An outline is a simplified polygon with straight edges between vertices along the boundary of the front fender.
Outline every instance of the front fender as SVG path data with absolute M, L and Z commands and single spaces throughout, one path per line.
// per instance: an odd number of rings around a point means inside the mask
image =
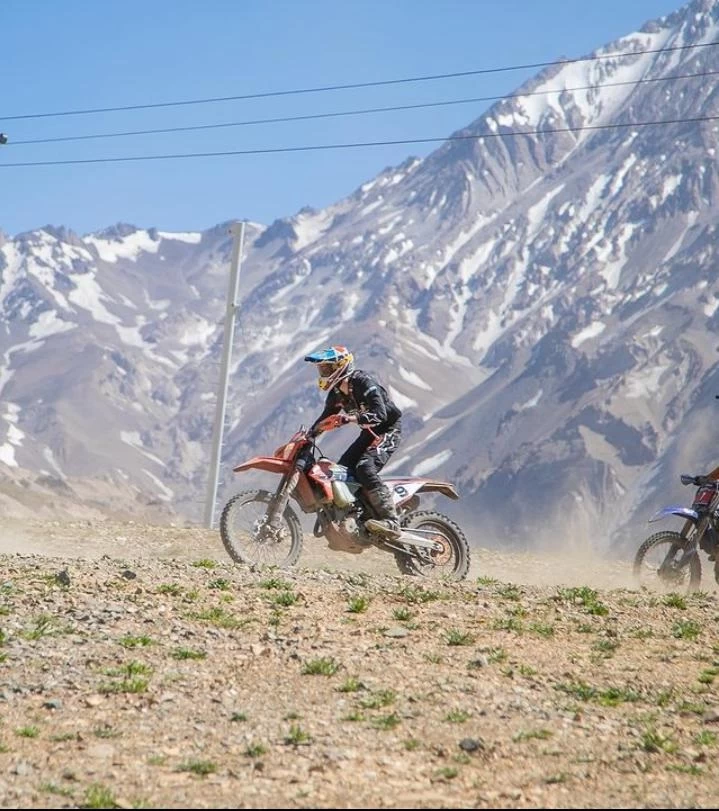
M 288 460 L 275 457 L 254 457 L 234 467 L 233 472 L 238 473 L 250 469 L 257 469 L 279 474 L 283 475 L 291 470 L 293 466 L 293 462 Z
M 696 523 L 699 521 L 699 516 L 697 512 L 690 508 L 682 506 L 668 506 L 661 509 L 649 519 L 649 523 L 659 520 L 667 516 L 672 515 L 678 516 L 687 519 Z

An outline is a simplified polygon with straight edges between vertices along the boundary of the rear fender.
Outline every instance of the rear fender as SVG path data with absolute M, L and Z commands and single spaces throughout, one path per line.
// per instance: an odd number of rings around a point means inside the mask
M 673 505 L 662 508 L 649 519 L 649 523 L 657 521 L 670 515 L 678 516 L 689 520 L 695 523 L 699 522 L 699 514 L 694 510 L 684 506 L 677 506 Z
M 412 478 L 385 478 L 383 480 L 393 493 L 393 501 L 400 504 L 408 500 L 416 494 L 423 492 L 438 492 L 453 500 L 459 499 L 459 495 L 452 483 L 430 479 Z

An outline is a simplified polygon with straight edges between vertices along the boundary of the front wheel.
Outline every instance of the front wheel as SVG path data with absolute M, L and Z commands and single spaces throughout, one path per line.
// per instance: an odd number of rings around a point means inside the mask
M 649 536 L 638 549 L 633 563 L 633 574 L 639 586 L 666 593 L 687 593 L 698 589 L 701 582 L 701 563 L 697 549 L 689 549 L 695 544 L 677 531 L 662 531 Z
M 239 493 L 229 500 L 222 511 L 219 525 L 221 538 L 226 550 L 234 562 L 288 568 L 296 564 L 302 550 L 303 534 L 299 518 L 288 504 L 274 529 L 268 524 L 267 513 L 273 494 L 264 490 L 252 490 Z
M 435 579 L 464 580 L 468 574 L 470 563 L 470 553 L 468 541 L 460 527 L 445 515 L 432 511 L 420 511 L 407 514 L 401 521 L 401 529 L 414 530 L 422 530 L 422 535 L 441 545 L 440 549 L 434 550 L 413 549 L 411 553 L 396 552 L 395 557 L 399 570 L 404 574 Z

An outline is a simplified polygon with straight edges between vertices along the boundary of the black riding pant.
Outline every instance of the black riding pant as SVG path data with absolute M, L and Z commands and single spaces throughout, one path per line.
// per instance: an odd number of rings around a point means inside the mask
M 346 466 L 356 479 L 367 492 L 383 488 L 384 484 L 379 476 L 379 472 L 386 464 L 398 446 L 401 438 L 401 425 L 398 420 L 386 433 L 377 435 L 366 429 L 362 430 L 359 436 L 344 452 L 338 461 L 339 464 Z

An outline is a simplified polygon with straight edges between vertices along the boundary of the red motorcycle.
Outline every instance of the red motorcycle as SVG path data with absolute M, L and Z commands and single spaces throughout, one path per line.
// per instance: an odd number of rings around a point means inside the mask
M 277 449 L 272 456 L 254 457 L 233 468 L 234 473 L 255 469 L 277 474 L 281 479 L 274 493 L 263 489 L 246 490 L 235 495 L 226 503 L 220 518 L 220 533 L 224 547 L 234 561 L 249 564 L 273 565 L 286 569 L 296 564 L 302 551 L 303 533 L 300 520 L 289 500 L 294 501 L 303 513 L 316 515 L 313 533 L 316 538 L 325 538 L 330 549 L 355 554 L 374 547 L 392 553 L 402 574 L 462 580 L 467 576 L 470 564 L 470 550 L 466 537 L 457 524 L 444 514 L 431 510 L 419 510 L 420 493 L 440 493 L 455 501 L 460 497 L 451 483 L 425 478 L 382 478 L 392 493 L 403 534 L 396 540 L 371 533 L 364 528 L 364 521 L 375 515 L 360 486 L 349 474 L 346 467 L 337 464 L 323 455 L 310 431 L 302 425 L 288 442 Z M 347 421 L 342 415 L 331 415 L 318 427 L 322 431 L 333 430 Z

